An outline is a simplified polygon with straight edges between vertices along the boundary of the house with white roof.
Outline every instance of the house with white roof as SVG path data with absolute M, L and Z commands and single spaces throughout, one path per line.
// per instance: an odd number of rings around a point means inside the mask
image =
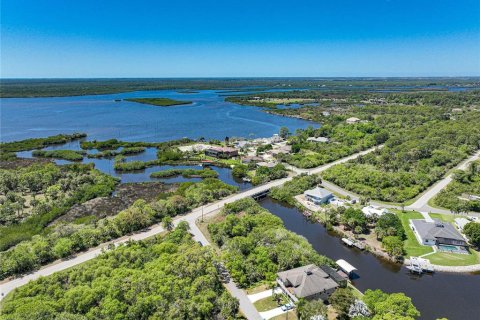
M 364 213 L 366 217 L 373 218 L 378 218 L 383 215 L 389 212 L 388 211 L 386 208 L 384 208 L 377 206 L 370 205 L 362 208 L 362 212 Z
M 334 197 L 332 193 L 325 189 L 317 186 L 317 187 L 313 189 L 307 190 L 304 193 L 306 200 L 312 202 L 317 205 L 323 204 L 327 203 Z

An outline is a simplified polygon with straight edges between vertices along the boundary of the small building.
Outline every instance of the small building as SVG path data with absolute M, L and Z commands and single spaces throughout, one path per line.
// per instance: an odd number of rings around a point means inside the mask
M 366 217 L 371 218 L 378 218 L 383 215 L 389 212 L 388 211 L 388 210 L 384 208 L 370 205 L 362 208 L 362 212 L 364 213 Z
M 314 204 L 318 205 L 327 203 L 334 197 L 332 193 L 325 189 L 320 187 L 316 187 L 316 188 L 304 191 L 304 195 L 307 201 L 313 202 Z
M 336 263 L 341 271 L 342 271 L 349 276 L 350 276 L 357 271 L 357 269 L 349 263 L 343 259 L 340 259 L 336 261 Z
M 464 218 L 455 218 L 454 220 L 455 224 L 460 231 L 464 231 L 463 230 L 466 224 L 470 223 L 470 221 L 468 219 Z
M 329 138 L 325 137 L 310 137 L 306 139 L 308 140 L 306 141 L 312 142 L 323 143 L 327 143 L 329 142 Z
M 460 108 L 453 108 L 451 111 L 454 113 L 461 113 L 464 111 Z
M 349 124 L 353 124 L 357 123 L 361 121 L 359 118 L 353 117 L 349 117 L 351 118 L 346 119 L 346 123 Z
M 452 224 L 435 219 L 431 222 L 425 220 L 419 219 L 410 219 L 410 226 L 414 232 L 419 242 L 420 243 L 427 246 L 434 246 L 432 245 L 441 246 L 454 246 L 466 248 L 468 247 L 467 243 L 461 234 L 455 228 Z
M 238 150 L 234 148 L 228 147 L 212 147 L 205 150 L 205 155 L 210 156 L 217 158 L 229 158 L 233 157 L 238 156 Z
M 277 273 L 277 282 L 284 292 L 296 303 L 300 297 L 309 300 L 315 300 L 319 299 L 326 301 L 336 289 L 341 286 L 334 280 L 337 279 L 343 283 L 343 279 L 338 276 L 332 276 L 335 272 L 332 268 L 331 272 L 325 272 L 324 268 L 330 268 L 326 266 L 318 267 L 312 264 L 308 265 L 281 272 Z

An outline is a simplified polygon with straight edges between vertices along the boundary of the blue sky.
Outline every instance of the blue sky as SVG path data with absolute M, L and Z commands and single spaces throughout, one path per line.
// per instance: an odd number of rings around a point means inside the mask
M 90 0 L 75 1 L 55 0 L 1 0 L 1 77 L 183 77 L 316 76 L 445 76 L 480 75 L 480 1 L 458 0 L 423 1 L 395 0 L 386 1 L 368 0 L 297 1 L 237 0 L 158 1 Z

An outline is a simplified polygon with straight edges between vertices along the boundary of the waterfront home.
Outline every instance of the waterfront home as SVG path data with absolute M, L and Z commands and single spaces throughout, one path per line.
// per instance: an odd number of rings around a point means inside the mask
M 468 219 L 464 218 L 455 218 L 454 220 L 455 224 L 458 229 L 458 230 L 463 231 L 464 228 L 466 224 L 470 223 L 470 221 Z
M 228 147 L 218 147 L 214 146 L 216 147 L 211 147 L 205 150 L 205 155 L 210 156 L 217 158 L 229 158 L 233 157 L 238 156 L 238 150 L 234 148 Z
M 306 200 L 312 202 L 317 205 L 323 204 L 327 203 L 334 197 L 332 193 L 325 189 L 320 187 L 315 187 L 317 188 L 306 190 L 304 193 Z
M 336 280 L 340 282 L 345 281 L 340 277 L 338 276 L 334 270 L 328 270 L 329 266 L 323 266 L 321 268 L 313 264 L 304 266 L 277 273 L 277 282 L 282 290 L 296 303 L 300 297 L 309 300 L 315 300 L 319 299 L 326 301 L 331 295 L 340 285 Z
M 329 142 L 329 138 L 325 137 L 310 137 L 306 139 L 308 140 L 306 141 L 312 142 L 323 143 L 327 143 Z
M 353 117 L 349 117 L 351 118 L 346 119 L 346 123 L 349 124 L 353 124 L 357 123 L 361 121 L 359 118 Z
M 364 213 L 366 217 L 371 218 L 378 218 L 383 215 L 389 212 L 388 211 L 388 210 L 384 208 L 377 206 L 370 205 L 362 208 L 362 212 Z
M 410 219 L 410 226 L 414 232 L 416 237 L 420 244 L 428 246 L 432 246 L 436 245 L 440 250 L 447 249 L 451 252 L 460 251 L 464 252 L 468 246 L 467 243 L 461 234 L 455 228 L 452 224 L 435 219 L 428 221 L 421 219 Z

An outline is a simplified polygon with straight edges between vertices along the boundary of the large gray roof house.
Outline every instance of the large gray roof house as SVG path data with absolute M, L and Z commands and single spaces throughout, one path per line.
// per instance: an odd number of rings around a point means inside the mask
M 277 282 L 286 294 L 295 301 L 299 298 L 304 298 L 310 300 L 318 299 L 327 300 L 332 293 L 340 286 L 328 273 L 318 266 L 311 264 L 282 272 L 277 274 Z
M 410 222 L 410 226 L 414 232 L 419 242 L 424 245 L 451 245 L 464 247 L 468 246 L 465 240 L 461 234 L 455 228 L 452 224 L 435 219 L 432 221 L 428 221 L 417 219 L 411 219 Z

